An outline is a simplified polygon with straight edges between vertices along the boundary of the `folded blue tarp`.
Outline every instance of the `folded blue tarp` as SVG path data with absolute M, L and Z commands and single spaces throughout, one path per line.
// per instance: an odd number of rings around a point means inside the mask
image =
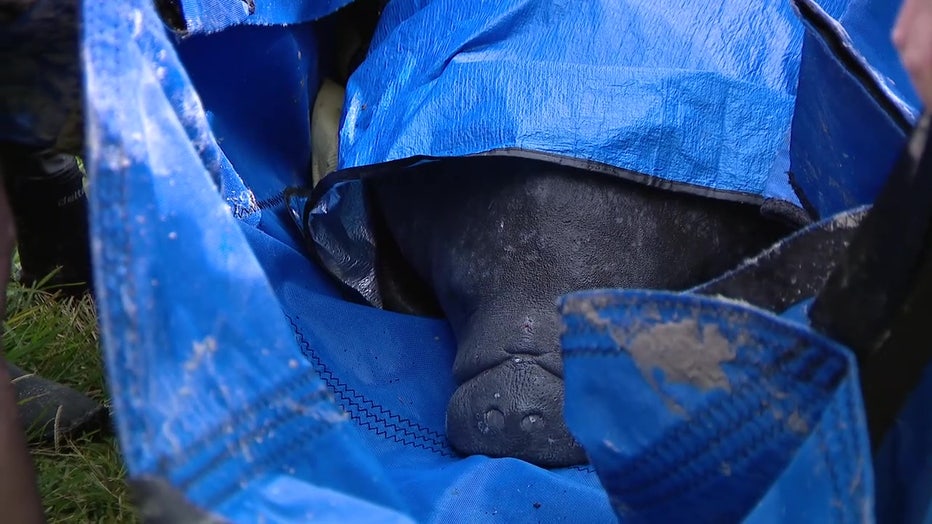
M 100 323 L 118 428 L 130 478 L 167 483 L 203 510 L 233 521 L 446 522 L 658 522 L 699 521 L 794 522 L 928 521 L 932 516 L 932 430 L 921 414 L 932 380 L 925 380 L 875 461 L 871 457 L 854 359 L 849 349 L 810 330 L 796 307 L 782 316 L 747 305 L 693 294 L 622 290 L 584 292 L 563 299 L 567 422 L 592 459 L 588 466 L 549 471 L 515 459 L 457 456 L 446 443 L 443 418 L 453 383 L 454 341 L 445 321 L 400 315 L 346 300 L 325 270 L 311 261 L 282 192 L 309 183 L 311 103 L 319 85 L 319 45 L 312 20 L 338 7 L 338 3 L 185 0 L 186 38 L 167 32 L 150 1 L 84 2 L 81 44 L 86 90 L 87 149 Z M 788 2 L 710 2 L 607 0 L 591 2 L 396 0 L 387 6 L 368 55 L 348 85 L 338 172 L 319 188 L 312 223 L 320 247 L 352 253 L 365 275 L 368 235 L 358 179 L 438 157 L 506 153 L 556 159 L 651 185 L 752 204 L 775 200 L 807 209 L 815 220 L 844 221 L 874 199 L 918 109 L 887 38 L 896 7 L 880 1 L 802 3 L 802 19 Z M 723 341 L 722 387 L 705 389 L 653 380 L 628 349 L 660 323 L 676 326 L 700 348 Z

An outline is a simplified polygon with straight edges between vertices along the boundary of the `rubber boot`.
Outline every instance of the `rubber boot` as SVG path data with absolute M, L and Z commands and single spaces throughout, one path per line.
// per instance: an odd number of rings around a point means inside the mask
M 22 271 L 21 280 L 25 285 L 33 285 L 55 272 L 47 284 L 69 295 L 79 295 L 88 291 L 91 283 L 91 270 L 88 225 L 88 203 L 84 188 L 84 177 L 74 156 L 47 152 L 37 152 L 27 149 L 7 146 L 1 149 L 6 174 L 5 183 L 13 212 L 17 236 L 17 243 Z
M 8 372 L 15 390 L 20 416 L 29 438 L 32 442 L 56 443 L 63 439 L 72 439 L 88 432 L 104 428 L 109 414 L 103 406 L 86 396 L 66 386 L 25 371 L 10 363 L 7 363 Z

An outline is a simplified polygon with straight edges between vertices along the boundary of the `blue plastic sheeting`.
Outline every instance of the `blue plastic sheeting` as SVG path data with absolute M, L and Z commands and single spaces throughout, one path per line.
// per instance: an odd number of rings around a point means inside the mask
M 901 2 L 893 1 L 884 2 L 875 0 L 851 0 L 846 10 L 836 17 L 840 26 L 851 39 L 852 47 L 876 75 L 883 86 L 886 95 L 892 99 L 909 120 L 914 121 L 918 118 L 921 102 L 899 59 L 898 53 L 892 44 L 891 31 L 899 11 Z
M 299 0 L 179 0 L 185 22 L 185 31 L 192 34 L 203 33 L 211 33 L 237 25 L 279 25 L 313 21 L 334 11 L 350 3 L 353 0 L 317 0 L 313 1 Z
M 795 100 L 803 27 L 787 0 L 766 0 L 750 8 L 746 1 L 696 2 L 677 0 L 603 0 L 588 2 L 416 0 L 395 0 L 386 7 L 368 56 L 348 83 L 346 115 L 340 138 L 340 166 L 353 167 L 415 156 L 460 156 L 509 148 L 549 153 L 649 175 L 653 185 L 680 184 L 702 194 L 714 190 L 752 201 L 768 196 L 796 202 L 786 178 L 788 139 Z
M 374 176 L 371 166 L 475 154 L 505 154 L 544 158 L 657 187 L 758 204 L 769 198 L 809 208 L 816 219 L 868 202 L 882 181 L 873 171 L 865 185 L 807 184 L 831 160 L 815 151 L 817 162 L 790 148 L 800 141 L 793 135 L 800 64 L 813 64 L 813 59 L 801 59 L 805 26 L 788 0 L 766 0 L 750 8 L 745 1 L 729 0 L 714 3 L 671 0 L 601 0 L 590 2 L 395 0 L 386 6 L 366 59 L 348 81 L 339 157 L 344 177 Z M 360 189 L 350 182 L 317 189 L 318 197 L 306 227 L 324 267 L 371 304 L 381 306 L 381 295 L 375 275 L 373 236 Z M 897 150 L 897 141 L 877 155 L 861 148 L 873 161 Z M 810 141 L 821 127 L 806 126 L 798 133 Z M 790 181 L 791 159 L 806 172 Z M 843 10 L 848 0 L 826 2 L 833 10 Z M 847 208 L 820 204 L 844 199 Z M 856 198 L 836 197 L 836 193 L 857 192 Z
M 237 27 L 212 35 L 187 38 L 177 48 L 182 62 L 195 62 L 197 66 L 186 70 L 206 108 L 225 108 L 220 112 L 206 111 L 213 137 L 223 145 L 223 154 L 248 183 L 251 198 L 233 207 L 234 216 L 274 228 L 288 215 L 262 220 L 263 215 L 275 214 L 283 200 L 281 187 L 305 185 L 307 168 L 311 159 L 309 114 L 318 86 L 318 63 L 315 34 L 309 27 L 302 25 L 284 28 Z
M 579 517 L 594 522 L 615 520 L 594 474 L 585 468 L 552 473 L 515 460 L 461 459 L 454 456 L 442 434 L 445 399 L 453 389 L 452 375 L 437 382 L 437 370 L 452 367 L 452 342 L 445 323 L 384 313 L 331 298 L 314 267 L 294 248 L 245 223 L 241 232 L 217 195 L 195 145 L 212 138 L 209 134 L 192 144 L 182 121 L 206 118 L 167 40 L 148 9 L 116 8 L 86 6 L 86 15 L 93 20 L 86 41 L 90 112 L 92 190 L 101 319 L 121 440 L 132 477 L 147 474 L 165 477 L 199 505 L 236 521 L 254 521 L 257 515 L 295 522 L 337 514 L 347 521 L 404 521 L 392 508 L 405 507 L 420 521 L 447 521 L 453 518 L 488 516 L 491 521 L 511 522 L 533 512 L 546 520 Z M 336 410 L 307 362 L 311 361 L 343 409 Z M 138 35 L 131 21 L 138 12 L 145 23 Z M 264 166 L 261 173 L 274 178 L 275 166 Z M 346 412 L 363 433 L 348 425 Z M 98 93 L 121 93 L 103 100 Z M 231 116 L 217 111 L 215 121 Z M 398 503 L 395 486 L 405 495 Z
M 234 521 L 254 521 L 258 515 L 294 522 L 335 514 L 349 521 L 404 521 L 410 515 L 421 521 L 486 518 L 506 523 L 526 518 L 529 512 L 544 520 L 584 519 L 593 523 L 616 520 L 594 473 L 586 467 L 550 472 L 516 460 L 460 459 L 447 446 L 443 431 L 445 401 L 454 386 L 451 375 L 436 371 L 452 367 L 452 341 L 445 322 L 394 315 L 335 299 L 320 274 L 286 237 L 275 239 L 258 226 L 243 222 L 241 231 L 216 191 L 199 147 L 216 141 L 210 131 L 190 138 L 188 129 L 201 129 L 207 115 L 149 7 L 131 4 L 124 7 L 84 6 L 90 22 L 85 41 L 88 90 L 94 236 L 103 337 L 119 432 L 131 476 L 161 475 L 197 504 Z M 236 107 L 223 106 L 212 112 L 216 123 L 230 117 Z M 263 166 L 254 176 L 276 179 L 275 166 Z M 285 61 L 266 60 L 268 74 Z M 324 379 L 331 393 L 324 395 L 318 376 Z M 204 100 L 216 100 L 206 85 Z M 227 79 L 242 71 L 226 69 Z M 262 212 L 263 222 L 277 215 Z
M 809 331 L 798 307 L 783 318 L 739 304 L 684 294 L 610 290 L 567 299 L 566 373 L 568 421 L 593 459 L 590 467 L 545 470 L 517 460 L 456 456 L 447 444 L 443 426 L 446 401 L 453 390 L 454 342 L 446 322 L 391 313 L 343 300 L 320 268 L 308 260 L 287 216 L 281 191 L 300 180 L 309 156 L 306 127 L 308 101 L 318 84 L 314 35 L 307 27 L 240 27 L 174 44 L 146 0 L 84 3 L 83 62 L 86 73 L 88 158 L 98 309 L 118 432 L 130 475 L 163 477 L 199 506 L 234 521 L 304 522 L 312 519 L 351 522 L 623 522 L 732 519 L 757 522 L 929 520 L 931 440 L 923 409 L 932 374 L 917 393 L 876 463 L 877 504 L 872 497 L 874 476 L 851 352 Z M 672 355 L 698 359 L 698 378 L 638 352 L 663 329 L 710 350 Z M 529 1 L 509 19 L 509 30 L 520 37 L 539 13 Z M 819 166 L 834 161 L 823 140 L 793 142 Z M 810 194 L 837 194 L 851 178 L 812 178 Z M 767 31 L 793 27 L 786 4 L 772 8 Z M 607 34 L 623 25 L 608 12 L 587 22 Z M 415 20 L 442 3 L 402 13 L 400 0 L 389 20 Z M 851 105 L 847 111 L 868 121 L 880 110 L 877 104 Z M 762 68 L 755 89 L 742 83 L 738 93 L 776 90 Z M 457 56 L 489 56 L 495 45 L 481 38 L 468 41 L 481 47 Z M 557 72 L 571 69 L 569 55 L 549 63 Z M 436 21 L 432 34 L 446 35 L 458 27 Z M 894 155 L 892 139 L 873 150 L 877 156 Z M 473 13 L 462 13 L 464 31 L 476 30 Z M 769 50 L 777 37 L 758 30 L 759 41 Z M 404 75 L 384 96 L 404 95 Z M 509 101 L 517 115 L 524 110 L 519 91 Z M 661 61 L 663 50 L 644 50 L 645 60 Z M 815 107 L 799 105 L 796 117 L 809 118 Z M 462 70 L 461 58 L 436 72 Z M 376 44 L 382 49 L 393 35 L 382 31 Z M 772 141 L 776 155 L 787 128 Z M 839 127 L 829 143 L 847 138 Z
M 574 293 L 561 302 L 566 328 L 563 339 L 567 395 L 566 418 L 595 465 L 616 511 L 627 522 L 866 522 L 873 517 L 873 479 L 864 462 L 870 454 L 855 363 L 850 351 L 802 326 L 748 306 L 704 297 L 660 292 L 611 290 Z
M 130 476 L 149 474 L 165 477 L 197 504 L 235 520 L 254 520 L 256 505 L 292 509 L 297 520 L 330 489 L 345 495 L 330 502 L 344 508 L 348 517 L 370 515 L 373 504 L 381 506 L 380 515 L 403 504 L 372 453 L 359 445 L 359 435 L 301 354 L 265 274 L 251 250 L 240 227 L 219 193 L 211 174 L 212 158 L 203 155 L 210 142 L 204 112 L 149 1 L 138 0 L 121 3 L 84 3 L 84 65 L 87 77 L 88 163 L 91 175 L 92 230 L 98 303 L 108 374 L 122 448 Z M 281 496 L 269 486 L 283 472 L 303 481 L 288 484 L 296 490 Z M 295 498 L 307 500 L 303 507 L 286 504 Z M 242 494 L 251 492 L 256 500 L 243 501 Z
M 801 0 L 798 2 L 818 12 L 827 21 L 827 29 L 836 34 L 845 42 L 848 49 L 845 50 L 864 63 L 877 80 L 881 83 L 886 95 L 895 102 L 901 112 L 911 120 L 918 118 L 921 104 L 904 68 L 900 62 L 898 54 L 892 42 L 891 32 L 903 1 L 854 0 L 842 3 L 832 0 Z
M 889 40 L 897 2 L 857 1 L 850 5 L 843 20 L 854 20 L 852 28 L 838 22 L 840 9 L 826 9 L 810 0 L 799 0 L 809 29 L 804 42 L 796 110 L 792 129 L 791 170 L 795 184 L 813 215 L 824 217 L 854 207 L 871 203 L 882 184 L 905 140 L 905 134 L 919 108 L 898 57 Z

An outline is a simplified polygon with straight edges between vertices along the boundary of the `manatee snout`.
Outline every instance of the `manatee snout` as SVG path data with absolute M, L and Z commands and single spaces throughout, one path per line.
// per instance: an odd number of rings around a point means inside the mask
M 683 290 L 724 272 L 786 234 L 789 228 L 762 217 L 758 207 L 658 190 L 610 176 L 539 161 L 516 158 L 476 157 L 421 164 L 404 172 L 370 179 L 367 183 L 380 234 L 378 272 L 384 303 L 393 310 L 416 314 L 426 295 L 449 321 L 458 345 L 452 372 L 458 386 L 449 401 L 446 420 L 448 441 L 458 453 L 517 458 L 549 468 L 585 463 L 586 456 L 565 425 L 563 371 L 559 334 L 561 325 L 554 302 L 561 294 L 600 287 Z
M 480 449 L 482 454 L 495 457 L 514 457 L 546 467 L 556 467 L 585 462 L 585 454 L 570 434 L 563 420 L 563 405 L 564 399 L 562 378 L 545 369 L 532 360 L 516 356 L 463 382 L 454 393 L 448 405 L 446 426 L 449 440 L 454 449 L 472 453 Z
M 559 347 L 559 320 L 553 300 L 535 300 L 530 296 L 508 297 L 509 293 L 523 293 L 526 289 L 511 289 L 505 285 L 496 300 L 482 305 L 462 324 L 457 337 L 458 345 L 453 371 L 458 387 L 448 404 L 446 426 L 451 447 L 463 453 L 479 453 L 494 457 L 514 457 L 547 467 L 557 467 L 583 463 L 586 459 L 583 449 L 574 440 L 563 421 L 564 392 L 562 359 Z

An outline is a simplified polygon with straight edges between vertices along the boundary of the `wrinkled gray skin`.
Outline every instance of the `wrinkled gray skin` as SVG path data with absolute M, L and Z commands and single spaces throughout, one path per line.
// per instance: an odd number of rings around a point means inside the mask
M 388 279 L 386 304 L 397 310 L 416 313 L 421 309 L 417 276 L 432 289 L 455 334 L 458 346 L 453 372 L 459 385 L 447 407 L 447 432 L 451 445 L 460 453 L 519 458 L 549 468 L 585 463 L 587 457 L 563 424 L 563 385 L 556 297 L 575 290 L 606 287 L 685 289 L 726 271 L 788 233 L 786 227 L 764 219 L 757 208 L 651 189 L 614 178 L 528 160 L 484 157 L 420 166 L 409 172 L 368 181 L 374 213 L 383 215 L 386 232 L 397 243 L 397 254 L 411 265 L 416 276 L 405 281 L 396 256 L 383 256 L 380 279 Z

